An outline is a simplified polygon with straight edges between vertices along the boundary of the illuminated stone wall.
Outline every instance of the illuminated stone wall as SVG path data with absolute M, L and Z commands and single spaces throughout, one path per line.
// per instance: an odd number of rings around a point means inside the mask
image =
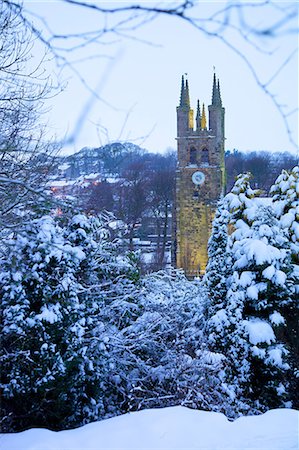
M 198 170 L 198 168 L 187 168 L 189 167 L 177 171 L 176 200 L 176 214 L 177 228 L 176 237 L 177 243 L 176 266 L 184 269 L 186 276 L 191 277 L 204 273 L 207 262 L 207 245 L 210 234 L 217 201 L 221 193 L 221 186 L 222 172 L 218 167 L 210 168 L 200 168 L 200 171 L 205 174 L 205 180 L 203 184 L 197 187 L 192 181 L 192 174 Z

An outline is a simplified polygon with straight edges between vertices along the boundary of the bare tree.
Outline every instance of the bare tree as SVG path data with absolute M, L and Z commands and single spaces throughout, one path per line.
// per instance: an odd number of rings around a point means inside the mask
M 154 218 L 157 237 L 157 242 L 155 259 L 153 269 L 158 270 L 164 268 L 165 264 L 166 248 L 169 241 L 170 223 L 174 196 L 176 159 L 175 154 L 170 154 L 167 155 L 160 158 L 160 165 L 158 170 L 151 172 L 149 180 L 149 186 L 150 196 L 149 207 L 151 212 L 151 216 Z
M 123 171 L 121 179 L 117 187 L 118 195 L 116 210 L 116 216 L 123 220 L 127 224 L 128 230 L 129 248 L 132 252 L 134 249 L 134 239 L 136 231 L 141 224 L 141 221 L 147 209 L 147 179 L 144 162 L 138 160 L 133 162 Z
M 43 199 L 44 207 L 49 199 L 45 192 L 45 183 L 47 179 L 47 174 L 52 163 L 55 149 L 53 145 L 44 143 L 44 130 L 39 123 L 39 118 L 43 108 L 43 103 L 52 92 L 49 80 L 44 74 L 41 60 L 32 68 L 28 70 L 35 38 L 31 30 L 25 27 L 17 11 L 12 10 L 6 2 L 0 2 L 0 154 L 0 228 L 14 227 L 25 220 L 26 216 L 30 215 L 38 206 L 36 201 Z
M 104 180 L 104 181 L 97 183 L 91 187 L 91 192 L 87 202 L 87 211 L 95 213 L 100 213 L 103 211 L 113 211 L 113 202 L 114 204 L 113 195 L 113 190 L 111 184 Z

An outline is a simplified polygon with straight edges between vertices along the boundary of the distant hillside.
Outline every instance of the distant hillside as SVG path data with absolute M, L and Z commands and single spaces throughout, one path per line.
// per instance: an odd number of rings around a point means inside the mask
M 122 143 L 116 142 L 97 148 L 84 148 L 74 155 L 62 158 L 57 175 L 61 178 L 72 179 L 92 174 L 98 174 L 102 176 L 120 175 L 130 169 L 137 164 L 143 166 L 143 170 L 159 171 L 163 160 L 162 155 L 151 153 L 135 144 L 128 142 Z M 273 153 L 264 151 L 242 152 L 235 150 L 231 151 L 227 150 L 225 154 L 226 169 L 227 175 L 227 191 L 231 188 L 238 173 L 251 172 L 253 176 L 252 185 L 261 189 L 267 192 L 269 188 L 283 169 L 290 169 L 298 163 L 298 157 L 287 152 Z M 175 164 L 172 164 L 173 172 L 175 178 Z M 172 158 L 176 157 L 174 151 Z
M 92 173 L 109 174 L 117 174 L 134 159 L 137 157 L 142 157 L 147 151 L 132 143 L 117 143 L 106 144 L 105 146 L 97 148 L 84 148 L 75 154 L 64 158 L 64 173 L 65 177 L 73 179 L 83 175 L 87 175 Z

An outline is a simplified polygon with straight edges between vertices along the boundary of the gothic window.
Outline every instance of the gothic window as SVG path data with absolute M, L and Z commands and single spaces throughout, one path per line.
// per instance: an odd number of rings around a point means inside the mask
M 197 164 L 196 150 L 193 146 L 190 150 L 190 164 Z
M 207 148 L 203 148 L 201 154 L 201 162 L 205 164 L 209 164 L 210 160 L 209 159 L 209 150 Z

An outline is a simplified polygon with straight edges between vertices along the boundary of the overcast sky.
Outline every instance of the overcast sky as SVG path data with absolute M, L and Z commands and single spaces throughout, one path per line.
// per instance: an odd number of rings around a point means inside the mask
M 115 140 L 132 141 L 151 151 L 160 152 L 176 147 L 176 107 L 179 101 L 181 74 L 188 73 L 192 105 L 195 109 L 197 98 L 207 106 L 211 100 L 213 66 L 220 79 L 222 98 L 225 109 L 226 133 L 226 149 L 285 151 L 295 152 L 283 120 L 273 102 L 257 83 L 243 59 L 218 38 L 210 37 L 177 18 L 161 16 L 130 33 L 131 39 L 113 35 L 105 36 L 98 45 L 86 46 L 77 51 L 63 53 L 69 61 L 77 61 L 74 65 L 82 80 L 68 66 L 63 69 L 60 76 L 65 84 L 64 91 L 51 101 L 52 108 L 47 117 L 51 132 L 60 139 L 75 134 L 75 142 L 65 147 L 68 154 L 77 151 L 84 147 L 96 147 Z M 269 87 L 278 102 L 285 105 L 285 112 L 291 112 L 298 107 L 298 33 L 284 33 L 278 38 L 254 39 L 254 43 L 263 48 L 263 53 L 244 42 L 238 32 L 227 28 L 224 35 L 234 47 L 249 59 L 262 83 L 268 81 L 292 52 L 293 56 L 277 75 Z M 66 5 L 59 1 L 35 1 L 25 0 L 25 8 L 44 18 L 54 32 L 63 34 L 94 30 L 102 26 L 101 17 L 94 12 L 76 6 Z M 274 9 L 250 8 L 245 16 L 252 26 L 261 27 L 266 23 L 279 17 L 280 12 Z M 225 6 L 225 2 L 198 2 L 195 16 L 207 17 Z M 287 117 L 293 140 L 298 141 L 298 116 L 294 113 Z M 56 43 L 63 47 L 78 44 L 76 40 L 66 42 L 62 40 Z M 36 17 L 29 16 L 40 29 L 45 30 L 42 24 Z M 95 98 L 85 86 L 95 90 L 100 98 Z M 275 2 L 285 8 L 295 3 Z M 51 62 L 47 69 L 59 71 Z M 155 4 L 154 0 L 145 4 Z M 96 2 L 103 6 L 105 2 Z

